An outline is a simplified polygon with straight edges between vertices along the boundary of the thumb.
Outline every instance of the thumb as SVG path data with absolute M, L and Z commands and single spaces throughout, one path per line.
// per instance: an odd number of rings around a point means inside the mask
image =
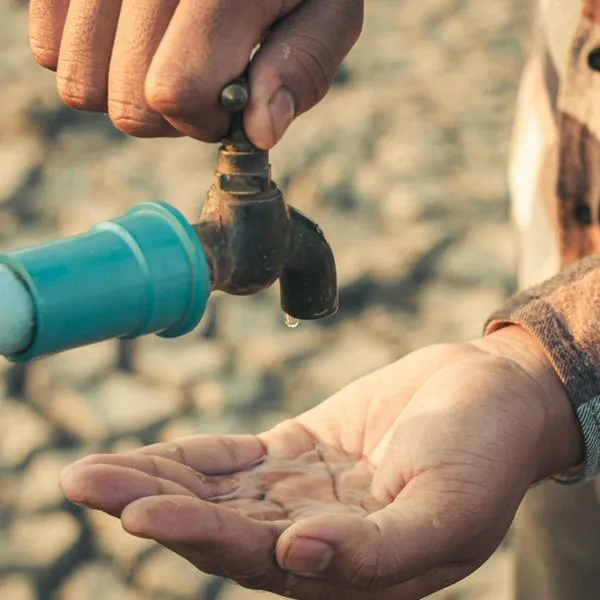
M 311 108 L 321 100 L 328 90 L 341 63 L 360 35 L 363 19 L 363 0 L 307 0 L 271 30 L 252 62 L 250 71 L 251 103 L 246 112 L 246 130 L 253 143 L 263 149 L 271 148 L 283 135 L 295 117 Z
M 464 536 L 460 535 L 459 529 L 465 527 L 465 515 L 443 515 L 430 507 L 421 499 L 402 499 L 398 499 L 383 510 L 371 514 L 367 518 L 349 515 L 325 515 L 300 521 L 283 532 L 277 542 L 276 551 L 278 563 L 282 569 L 304 576 L 321 578 L 353 588 L 370 592 L 380 591 L 415 579 L 427 573 L 443 573 L 460 565 L 459 545 L 464 547 Z

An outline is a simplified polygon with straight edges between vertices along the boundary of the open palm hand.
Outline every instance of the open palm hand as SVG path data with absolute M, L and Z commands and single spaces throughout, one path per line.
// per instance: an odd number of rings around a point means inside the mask
M 346 599 L 418 599 L 467 575 L 487 559 L 501 541 L 526 490 L 534 482 L 577 461 L 581 451 L 579 438 L 560 444 L 561 456 L 548 457 L 549 427 L 555 419 L 575 421 L 558 380 L 524 332 L 510 328 L 481 342 L 436 346 L 415 353 L 351 385 L 317 407 L 258 436 L 197 436 L 121 454 L 91 456 L 68 467 L 61 480 L 65 493 L 72 501 L 119 516 L 127 532 L 156 540 L 207 572 L 229 577 L 243 585 L 302 599 L 317 600 L 342 595 Z

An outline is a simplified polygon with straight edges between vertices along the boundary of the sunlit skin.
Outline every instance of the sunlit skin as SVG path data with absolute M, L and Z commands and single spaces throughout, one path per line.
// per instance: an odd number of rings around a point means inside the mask
M 510 325 L 482 340 L 424 348 L 349 386 L 315 408 L 258 436 L 222 437 L 198 436 L 122 454 L 89 457 L 65 470 L 61 486 L 70 500 L 115 515 L 131 534 L 155 539 L 204 571 L 222 575 L 248 586 L 306 600 L 331 598 L 399 600 L 418 599 L 466 576 L 485 561 L 502 540 L 527 489 L 540 480 L 579 464 L 583 456 L 583 440 L 569 400 L 546 355 L 525 330 Z M 218 102 L 222 88 L 249 67 L 251 101 L 244 117 L 250 139 L 261 148 L 273 148 L 294 119 L 312 107 L 327 93 L 337 69 L 361 33 L 363 0 L 30 0 L 30 43 L 38 63 L 56 72 L 58 92 L 67 105 L 82 110 L 106 112 L 119 130 L 138 137 L 190 136 L 203 141 L 217 141 L 227 132 L 229 117 Z
M 246 127 L 249 137 L 261 148 L 270 148 L 279 140 L 294 118 L 314 106 L 327 92 L 342 61 L 360 35 L 363 19 L 363 0 L 197 0 L 31 0 L 29 30 L 33 55 L 39 64 L 56 72 L 57 88 L 64 102 L 75 109 L 108 113 L 115 126 L 124 132 L 139 137 L 175 137 L 185 135 L 204 141 L 216 142 L 227 132 L 229 116 L 219 102 L 221 89 L 244 71 L 257 44 L 261 42 L 260 50 L 254 55 L 250 69 L 251 103 L 246 113 Z
M 350 385 L 315 408 L 258 436 L 197 436 L 124 454 L 91 456 L 67 468 L 62 477 L 62 488 L 70 500 L 115 515 L 129 533 L 157 540 L 207 572 L 229 577 L 244 585 L 307 600 L 335 597 L 342 589 L 345 598 L 417 599 L 464 577 L 484 562 L 501 542 L 526 491 L 534 483 L 577 464 L 583 457 L 582 441 L 573 411 L 560 383 L 543 354 L 525 331 L 511 326 L 477 342 L 427 347 Z

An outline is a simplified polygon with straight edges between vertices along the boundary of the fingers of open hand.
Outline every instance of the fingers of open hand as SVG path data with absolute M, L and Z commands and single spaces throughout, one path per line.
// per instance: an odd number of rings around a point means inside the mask
M 153 444 L 137 450 L 135 454 L 158 456 L 178 462 L 206 475 L 218 475 L 234 473 L 243 470 L 260 462 L 266 456 L 266 449 L 263 443 L 257 436 L 249 435 L 233 435 L 229 436 L 209 435 L 188 436 L 172 442 Z
M 183 486 L 173 481 L 150 475 L 136 469 L 108 464 L 93 464 L 88 466 L 80 466 L 74 465 L 64 470 L 61 476 L 61 487 L 65 495 L 73 502 L 91 508 L 101 510 L 115 516 L 119 515 L 124 508 L 133 501 L 141 497 L 154 496 L 164 494 L 177 494 L 193 496 L 191 492 Z
M 391 505 L 365 518 L 346 515 L 324 515 L 302 520 L 289 527 L 278 540 L 276 551 L 280 567 L 290 572 L 345 586 L 364 593 L 377 593 L 394 590 L 393 598 L 415 598 L 426 589 L 428 593 L 464 576 L 487 556 L 479 547 L 472 547 L 468 542 L 472 530 L 468 516 L 462 514 L 460 506 L 452 510 L 433 505 L 421 498 L 397 500 Z M 435 582 L 434 589 L 429 588 Z
M 357 574 L 335 574 L 342 566 L 340 555 L 334 555 L 334 564 L 320 574 L 291 572 L 285 563 L 281 566 L 282 551 L 286 543 L 288 522 L 258 522 L 225 507 L 214 505 L 183 495 L 166 495 L 138 499 L 126 507 L 121 516 L 124 529 L 134 535 L 153 539 L 180 554 L 202 571 L 228 577 L 247 587 L 258 588 L 301 599 L 318 600 L 328 598 L 343 589 L 343 597 L 349 600 L 360 600 L 376 592 L 379 600 L 416 600 L 463 577 L 475 566 L 471 564 L 450 563 L 425 572 L 422 576 L 408 580 L 400 585 L 386 586 L 385 571 L 378 580 L 379 570 L 390 566 L 365 568 L 364 564 L 384 560 L 390 550 L 384 539 L 369 538 L 357 525 L 364 520 L 357 517 L 343 518 L 329 516 L 325 519 L 330 526 L 323 531 L 326 536 L 332 533 L 347 539 L 352 548 L 337 547 L 336 552 L 349 554 L 362 577 L 368 572 L 371 579 L 362 581 Z M 305 564 L 320 559 L 314 555 L 315 548 L 298 549 L 297 544 L 291 551 L 301 552 Z M 313 573 L 318 562 L 313 562 Z M 368 546 L 375 541 L 375 547 Z
M 127 483 L 127 477 L 135 470 L 152 477 L 171 482 L 184 488 L 197 497 L 208 499 L 233 493 L 238 487 L 237 477 L 234 475 L 216 478 L 204 475 L 177 462 L 157 456 L 129 453 L 120 455 L 116 454 L 94 455 L 80 461 L 65 470 L 65 476 L 67 472 L 73 481 L 74 476 L 80 479 L 85 476 L 90 470 L 97 475 L 103 471 L 96 468 L 100 466 L 115 467 L 109 470 L 114 473 L 122 473 L 123 485 Z M 135 495 L 140 478 L 132 478 L 130 482 L 131 494 Z M 116 471 L 119 466 L 123 471 Z
M 263 446 L 255 436 L 198 436 L 171 443 L 156 444 L 137 451 L 124 454 L 109 454 L 89 456 L 64 469 L 61 479 L 61 484 L 66 495 L 74 502 L 117 515 L 127 504 L 140 497 L 169 493 L 184 494 L 209 499 L 230 495 L 235 492 L 241 498 L 252 499 L 261 491 L 256 489 L 239 489 L 236 473 L 258 462 L 264 454 Z M 226 474 L 219 477 L 210 477 L 217 474 Z
M 153 539 L 176 552 L 191 562 L 202 571 L 230 578 L 247 587 L 261 589 L 304 600 L 325 600 L 341 593 L 346 600 L 361 600 L 366 597 L 363 589 L 351 589 L 345 580 L 342 584 L 326 579 L 316 579 L 294 574 L 281 568 L 274 557 L 277 540 L 289 525 L 284 522 L 259 523 L 227 508 L 206 503 L 186 496 L 173 495 L 157 497 L 143 498 L 132 503 L 122 512 L 121 519 L 124 529 L 134 535 Z M 452 565 L 428 573 L 426 578 L 409 582 L 402 588 L 378 589 L 377 600 L 415 600 L 464 576 L 464 567 Z M 349 534 L 356 533 L 351 527 Z
M 121 519 L 124 529 L 133 535 L 151 538 L 175 550 L 203 571 L 229 577 L 248 587 L 283 591 L 286 574 L 279 569 L 274 556 L 274 549 L 277 538 L 286 525 L 282 523 L 258 522 L 230 509 L 185 496 L 173 495 L 168 496 L 144 498 L 132 503 L 122 512 Z

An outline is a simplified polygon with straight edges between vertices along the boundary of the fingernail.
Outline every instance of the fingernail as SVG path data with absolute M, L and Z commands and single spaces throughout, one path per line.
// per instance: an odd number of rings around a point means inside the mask
M 281 87 L 271 98 L 268 105 L 272 123 L 273 131 L 277 142 L 282 137 L 293 121 L 295 117 L 295 102 L 293 96 L 287 88 Z
M 330 564 L 333 557 L 333 550 L 329 545 L 322 541 L 306 538 L 297 537 L 292 543 L 287 553 L 284 558 L 282 567 L 286 570 L 303 575 L 309 575 L 321 573 L 327 569 Z

